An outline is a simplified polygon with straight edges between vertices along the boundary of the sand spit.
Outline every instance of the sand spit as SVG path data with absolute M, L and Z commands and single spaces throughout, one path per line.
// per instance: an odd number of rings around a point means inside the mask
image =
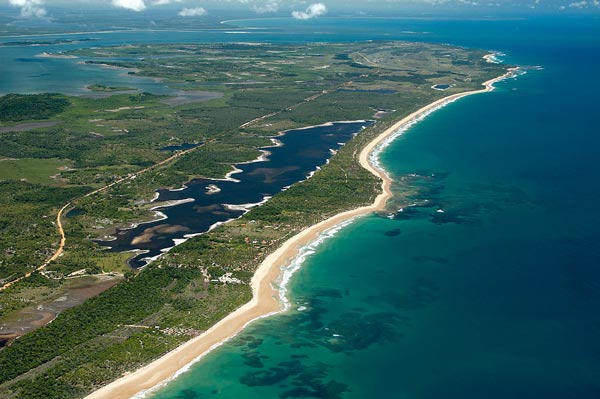
M 284 308 L 279 297 L 279 291 L 272 285 L 279 277 L 284 267 L 297 257 L 301 249 L 319 238 L 321 234 L 355 218 L 384 209 L 387 201 L 392 195 L 390 188 L 391 180 L 375 159 L 377 153 L 402 131 L 435 110 L 466 96 L 492 91 L 494 83 L 516 76 L 517 67 L 501 76 L 483 83 L 484 89 L 450 95 L 434 102 L 405 117 L 384 131 L 364 147 L 359 156 L 359 162 L 363 167 L 382 179 L 382 192 L 376 198 L 373 204 L 341 213 L 308 228 L 291 238 L 265 259 L 252 278 L 253 299 L 227 316 L 205 332 L 180 346 L 151 363 L 117 380 L 87 396 L 87 399 L 121 399 L 144 396 L 176 377 L 209 352 L 240 332 L 243 328 L 253 321 L 278 313 Z

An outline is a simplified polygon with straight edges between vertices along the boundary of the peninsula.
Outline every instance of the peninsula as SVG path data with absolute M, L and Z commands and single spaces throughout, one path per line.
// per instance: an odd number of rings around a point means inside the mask
M 98 100 L 61 96 L 13 97 L 11 101 L 61 100 L 38 118 L 19 114 L 17 106 L 5 119 L 7 123 L 52 118 L 58 125 L 1 136 L 3 156 L 17 162 L 56 158 L 67 160 L 58 178 L 34 185 L 25 175 L 1 183 L 21 195 L 11 213 L 24 215 L 23 198 L 38 198 L 39 220 L 70 203 L 73 213 L 62 220 L 65 233 L 64 254 L 1 293 L 5 320 L 23 309 L 19 297 L 36 294 L 33 304 L 68 289 L 64 278 L 84 268 L 87 275 L 124 272 L 123 280 L 112 288 L 64 312 L 50 324 L 25 335 L 0 351 L 0 394 L 17 398 L 31 397 L 34 392 L 45 397 L 82 397 L 133 370 L 140 370 L 95 393 L 93 397 L 125 397 L 170 377 L 180 368 L 256 318 L 280 310 L 272 285 L 281 267 L 294 256 L 298 248 L 338 223 L 382 208 L 390 193 L 386 174 L 369 163 L 371 154 L 381 143 L 418 117 L 462 96 L 492 89 L 493 79 L 505 73 L 504 67 L 484 61 L 485 52 L 439 45 L 387 42 L 381 43 L 282 45 L 230 45 L 142 46 L 111 49 L 110 54 L 118 59 L 120 50 L 144 56 L 141 62 L 103 61 L 115 67 L 135 69 L 135 74 L 155 77 L 188 90 L 222 90 L 224 97 L 179 105 L 168 105 L 166 96 L 119 94 Z M 163 187 L 178 187 L 198 177 L 222 177 L 231 171 L 231 164 L 255 159 L 280 131 L 333 121 L 373 119 L 384 110 L 383 116 L 349 141 L 311 178 L 294 185 L 238 218 L 182 243 L 140 271 L 128 271 L 122 254 L 103 251 L 91 239 L 113 232 L 115 227 L 147 218 L 154 190 Z M 58 134 L 75 137 L 91 157 L 68 152 L 69 148 L 55 148 L 42 138 Z M 3 277 L 5 284 L 38 267 L 35 257 L 24 263 L 14 263 Z M 202 142 L 174 159 L 159 150 L 171 143 Z M 61 187 L 62 196 L 49 208 L 39 193 Z M 56 243 L 43 243 L 44 237 L 37 237 L 36 245 L 50 249 L 37 254 L 40 265 Z M 106 49 L 77 50 L 75 56 L 93 59 L 95 53 Z M 444 93 L 431 88 L 436 84 L 452 84 Z M 14 236 L 21 234 L 25 224 L 11 226 Z M 235 62 L 241 69 L 233 74 L 227 67 Z M 175 134 L 172 126 L 182 127 Z

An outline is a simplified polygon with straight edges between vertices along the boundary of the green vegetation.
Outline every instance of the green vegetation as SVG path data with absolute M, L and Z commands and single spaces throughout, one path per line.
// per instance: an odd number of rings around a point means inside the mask
M 128 91 L 132 91 L 136 90 L 135 88 L 124 86 L 109 86 L 98 84 L 87 85 L 87 89 L 94 92 L 109 92 Z
M 348 142 L 319 173 L 281 193 L 246 215 L 174 248 L 140 272 L 128 271 L 124 282 L 59 315 L 52 323 L 22 337 L 0 351 L 0 396 L 19 398 L 77 398 L 134 368 L 139 367 L 207 328 L 251 298 L 250 279 L 260 262 L 290 236 L 308 226 L 344 210 L 370 203 L 379 192 L 379 180 L 359 166 L 357 156 L 366 143 L 389 125 L 418 108 L 448 94 L 479 88 L 481 83 L 504 72 L 499 66 L 483 62 L 483 53 L 436 44 L 384 43 L 281 45 L 207 44 L 200 45 L 138 46 L 77 50 L 74 55 L 101 58 L 89 61 L 134 69 L 129 73 L 158 77 L 189 91 L 208 89 L 224 93 L 222 98 L 170 107 L 165 96 L 117 94 L 103 99 L 68 98 L 69 105 L 53 117 L 61 123 L 46 129 L 0 134 L 0 156 L 49 165 L 57 159 L 72 167 L 50 181 L 33 183 L 34 170 L 23 175 L 27 181 L 14 180 L 18 174 L 9 174 L 0 184 L 0 206 L 10 213 L 0 215 L 0 278 L 7 282 L 40 264 L 59 242 L 53 224 L 58 208 L 70 201 L 77 212 L 64 220 L 67 243 L 64 255 L 46 269 L 54 278 L 45 285 L 42 273 L 21 281 L 0 294 L 0 319 L 13 315 L 36 286 L 39 300 L 60 288 L 63 278 L 80 269 L 93 273 L 123 269 L 122 256 L 105 252 L 91 240 L 113 232 L 116 226 L 148 217 L 148 200 L 157 188 L 178 186 L 196 176 L 221 177 L 231 170 L 231 163 L 252 160 L 279 130 L 338 120 L 369 119 L 380 109 L 388 110 L 384 117 Z M 183 143 L 202 144 L 166 162 L 175 153 L 160 148 Z M 100 193 L 84 197 L 85 193 L 134 174 Z M 442 93 L 430 88 L 438 82 L 456 85 Z M 242 283 L 222 283 L 218 278 L 229 273 Z M 125 57 L 141 61 L 122 62 L 116 59 Z
M 58 183 L 53 177 L 70 168 L 70 162 L 57 159 L 36 159 L 23 158 L 19 159 L 8 159 L 0 160 L 0 180 L 19 180 L 23 179 L 32 183 L 52 185 Z
M 89 187 L 84 186 L 68 187 L 49 186 L 21 181 L 0 181 L 0 227 L 0 255 L 0 281 L 4 282 L 16 279 L 37 266 L 50 256 L 57 244 L 58 238 L 48 243 L 48 237 L 56 237 L 55 215 L 58 209 L 73 198 L 91 191 Z M 0 306 L 0 316 L 4 310 L 4 306 Z M 39 245 L 43 242 L 47 245 Z
M 0 121 L 6 122 L 9 121 L 17 122 L 15 121 L 32 120 L 47 119 L 63 112 L 69 106 L 69 102 L 67 98 L 58 94 L 41 94 L 31 95 L 9 94 L 0 98 Z

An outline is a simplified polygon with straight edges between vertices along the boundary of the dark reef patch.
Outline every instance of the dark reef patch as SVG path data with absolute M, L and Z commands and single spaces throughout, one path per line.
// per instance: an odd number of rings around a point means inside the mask
M 390 237 L 395 237 L 401 235 L 402 233 L 400 229 L 394 229 L 392 230 L 391 230 L 384 232 L 384 235 Z

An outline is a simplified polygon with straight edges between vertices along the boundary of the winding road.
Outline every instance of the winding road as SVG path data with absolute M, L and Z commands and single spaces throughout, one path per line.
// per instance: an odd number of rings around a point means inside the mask
M 107 185 L 86 194 L 78 198 L 73 199 L 63 206 L 59 211 L 56 218 L 57 229 L 60 236 L 60 242 L 59 246 L 52 255 L 38 267 L 22 276 L 5 284 L 0 287 L 0 293 L 16 283 L 31 276 L 35 272 L 43 270 L 52 262 L 62 255 L 66 242 L 66 238 L 62 223 L 62 219 L 65 212 L 71 205 L 79 199 L 91 196 L 107 190 L 114 186 L 127 180 L 134 179 L 139 175 L 164 165 L 203 146 L 203 144 L 193 148 L 179 152 L 157 163 L 139 171 L 120 178 Z M 254 119 L 239 126 L 241 130 L 255 123 L 279 114 L 285 110 L 290 110 L 302 104 L 310 102 L 328 93 L 327 89 L 321 92 L 306 98 L 281 110 L 264 115 Z M 341 84 L 335 88 L 336 90 L 343 87 L 353 82 L 347 82 Z
M 60 236 L 60 242 L 58 247 L 53 254 L 35 269 L 28 272 L 24 275 L 1 286 L 0 291 L 1 292 L 18 282 L 29 277 L 35 272 L 43 270 L 52 262 L 59 258 L 63 253 L 66 242 L 66 237 L 62 222 L 63 216 L 66 210 L 70 208 L 73 203 L 79 199 L 91 196 L 107 190 L 112 187 L 127 180 L 136 178 L 137 176 L 164 165 L 188 153 L 193 151 L 202 146 L 202 145 L 184 151 L 178 152 L 170 157 L 137 172 L 118 179 L 107 185 L 90 192 L 78 198 L 73 199 L 63 206 L 57 213 L 56 220 L 57 229 Z

